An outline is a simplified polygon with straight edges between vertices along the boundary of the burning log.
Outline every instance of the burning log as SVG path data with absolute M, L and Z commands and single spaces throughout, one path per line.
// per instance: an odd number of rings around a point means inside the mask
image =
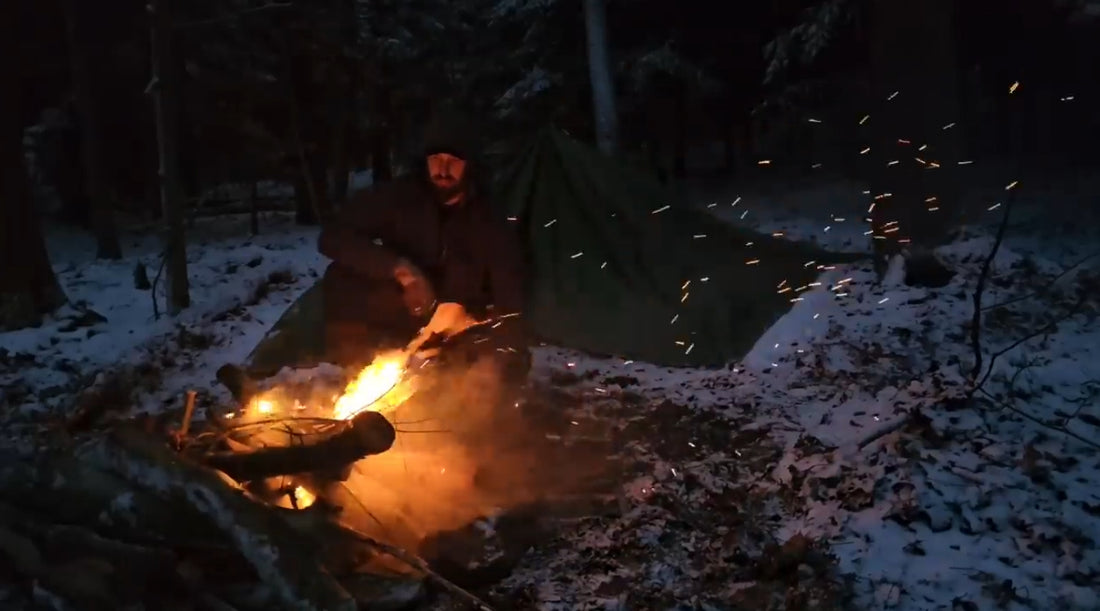
M 231 451 L 211 453 L 198 458 L 201 462 L 210 467 L 224 472 L 238 481 L 252 481 L 282 475 L 290 475 L 317 472 L 339 472 L 360 459 L 387 451 L 395 440 L 396 432 L 391 423 L 381 414 L 371 411 L 364 411 L 345 423 L 339 423 L 342 429 L 321 441 L 306 445 L 267 448 L 248 451 Z
M 148 490 L 170 497 L 179 497 L 196 510 L 228 537 L 271 592 L 281 609 L 353 610 L 357 608 L 355 600 L 321 564 L 308 540 L 292 529 L 269 507 L 255 500 L 234 481 L 176 454 L 165 444 L 132 428 L 122 428 L 113 432 L 108 442 L 99 444 L 93 456 L 115 473 Z

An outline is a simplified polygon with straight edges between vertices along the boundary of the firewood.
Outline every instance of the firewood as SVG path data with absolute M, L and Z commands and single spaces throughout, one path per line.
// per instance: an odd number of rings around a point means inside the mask
M 232 479 L 173 452 L 166 444 L 133 428 L 123 427 L 112 432 L 108 441 L 100 444 L 93 458 L 134 484 L 168 498 L 177 498 L 201 513 L 231 541 L 271 592 L 278 607 L 287 609 L 349 611 L 356 609 L 356 602 L 321 564 L 309 542 L 287 526 L 275 511 L 256 500 Z
M 124 537 L 130 541 L 160 544 L 169 546 L 212 547 L 221 535 L 203 521 L 198 513 L 141 489 L 115 474 L 105 471 L 85 456 L 89 448 L 57 448 L 29 453 L 0 451 L 0 500 L 26 513 L 40 516 L 43 521 L 85 527 L 107 536 Z
M 232 451 L 211 453 L 198 457 L 199 461 L 210 467 L 224 472 L 238 481 L 249 481 L 282 475 L 290 475 L 314 472 L 338 472 L 362 458 L 387 451 L 395 440 L 396 432 L 391 423 L 378 412 L 365 411 L 346 423 L 341 423 L 342 429 L 320 441 L 306 445 L 266 448 L 245 452 Z

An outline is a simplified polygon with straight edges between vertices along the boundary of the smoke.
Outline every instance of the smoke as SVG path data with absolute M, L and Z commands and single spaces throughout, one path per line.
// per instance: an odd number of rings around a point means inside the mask
M 530 442 L 543 434 L 527 422 L 520 410 L 517 390 L 505 383 L 496 358 L 481 358 L 468 366 L 430 374 L 429 387 L 388 415 L 399 432 L 390 451 L 358 461 L 346 481 L 329 485 L 322 495 L 344 509 L 341 518 L 352 526 L 397 545 L 415 547 L 425 538 L 436 533 L 461 528 L 482 517 L 535 501 L 547 492 L 532 475 L 540 460 L 538 445 Z

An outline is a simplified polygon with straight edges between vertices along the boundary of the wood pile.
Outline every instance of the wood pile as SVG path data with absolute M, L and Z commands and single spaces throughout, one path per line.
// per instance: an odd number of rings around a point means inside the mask
M 152 420 L 131 420 L 98 427 L 82 412 L 68 422 L 0 439 L 0 577 L 16 586 L 13 594 L 49 609 L 115 609 L 132 608 L 229 610 L 238 609 L 339 610 L 405 608 L 440 588 L 480 609 L 488 606 L 435 573 L 421 559 L 340 523 L 338 509 L 321 500 L 301 509 L 295 499 L 295 487 L 284 482 L 337 477 L 360 458 L 388 451 L 395 439 L 394 426 L 382 415 L 368 410 L 347 421 L 300 417 L 232 425 L 210 413 L 200 428 L 191 426 L 195 398 L 190 394 L 182 423 L 169 428 Z M 260 431 L 274 431 L 290 442 L 267 448 L 255 442 Z

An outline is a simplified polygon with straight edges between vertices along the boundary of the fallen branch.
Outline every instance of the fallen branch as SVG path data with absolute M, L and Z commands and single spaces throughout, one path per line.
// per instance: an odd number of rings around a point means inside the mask
M 112 433 L 108 442 L 99 444 L 93 456 L 113 471 L 137 485 L 156 493 L 179 498 L 202 514 L 231 540 L 243 557 L 252 565 L 260 579 L 271 591 L 278 606 L 284 609 L 350 611 L 357 609 L 355 600 L 328 572 L 316 558 L 314 549 L 282 520 L 276 512 L 253 498 L 234 481 L 172 452 L 165 444 L 132 428 L 120 428 Z
M 476 596 L 432 570 L 424 560 L 399 548 L 379 541 L 357 530 L 344 526 L 343 530 L 356 539 L 396 559 L 421 572 L 439 586 L 482 611 L 493 611 L 492 607 Z
M 879 439 L 898 431 L 908 425 L 911 417 L 911 412 L 907 412 L 888 422 L 864 435 L 856 444 L 857 449 L 862 450 Z
M 385 452 L 391 447 L 395 439 L 396 432 L 392 424 L 378 412 L 365 411 L 346 423 L 339 423 L 346 428 L 321 441 L 312 444 L 259 449 L 249 452 L 218 452 L 197 458 L 206 465 L 224 472 L 240 481 L 251 481 L 270 477 L 322 471 L 338 471 L 367 456 Z

